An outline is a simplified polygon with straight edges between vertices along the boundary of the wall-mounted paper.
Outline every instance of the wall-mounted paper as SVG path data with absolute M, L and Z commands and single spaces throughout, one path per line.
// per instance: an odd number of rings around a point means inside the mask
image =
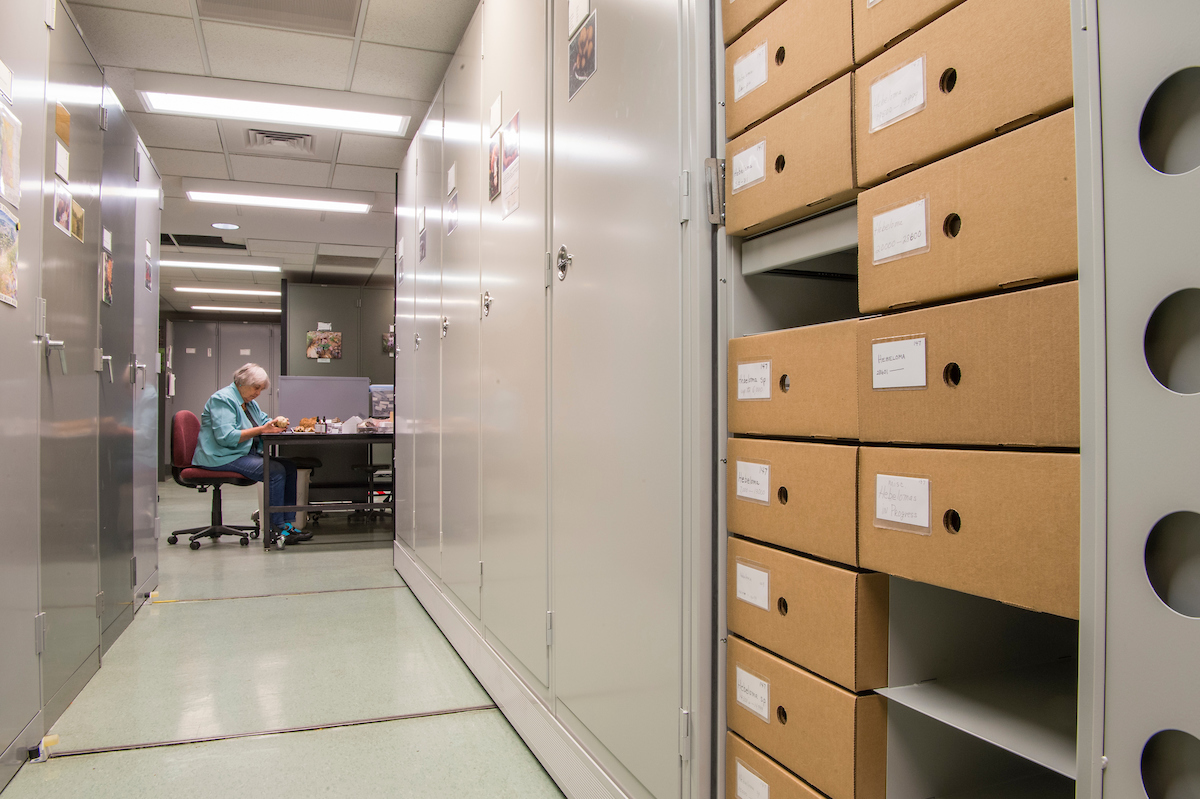
M 332 324 L 327 322 L 318 322 L 317 327 L 318 331 L 328 331 L 332 330 Z
M 596 73 L 597 67 L 596 14 L 594 10 L 568 43 L 568 101 L 571 101 L 584 85 Z
M 102 228 L 102 249 L 110 253 L 112 252 L 112 235 L 111 231 L 105 228 Z
M 16 116 L 4 106 L 0 104 L 0 197 L 12 204 L 16 209 L 20 207 L 20 152 L 22 124 Z
M 17 307 L 19 226 L 19 221 L 4 208 L 0 206 L 0 302 Z
M 12 86 L 12 81 L 13 75 L 11 70 L 0 60 L 0 98 L 6 102 L 11 103 L 13 99 Z
M 568 0 L 567 29 L 567 35 L 569 39 L 572 36 L 587 17 L 590 11 L 590 0 Z
M 503 217 L 507 217 L 519 208 L 520 162 L 520 136 L 519 113 L 518 111 L 504 127 L 502 134 L 503 164 L 502 191 L 503 195 L 502 204 Z
M 65 182 L 69 183 L 69 172 L 70 158 L 68 149 L 60 142 L 55 141 L 55 174 Z

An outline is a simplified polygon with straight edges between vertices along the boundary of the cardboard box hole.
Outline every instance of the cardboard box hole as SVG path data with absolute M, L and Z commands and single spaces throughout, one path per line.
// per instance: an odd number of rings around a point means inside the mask
M 785 163 L 786 163 L 784 155 L 780 153 L 777 157 L 775 161 L 775 171 L 781 174 L 785 167 Z
M 957 74 L 955 68 L 947 68 L 942 74 L 939 81 L 939 86 L 942 92 L 948 94 L 952 92 L 956 85 L 957 79 Z
M 956 535 L 961 529 L 961 516 L 955 509 L 948 509 L 943 516 L 943 523 L 948 532 Z
M 951 213 L 944 219 L 943 230 L 945 235 L 949 238 L 954 238 L 958 236 L 961 231 L 962 223 L 961 217 L 956 213 Z
M 780 597 L 777 602 L 777 607 L 779 612 L 781 616 L 786 616 L 788 612 L 788 603 L 786 599 L 782 597 Z
M 777 706 L 776 715 L 781 724 L 786 725 L 787 721 L 787 713 L 786 709 L 782 706 Z
M 956 362 L 951 362 L 946 365 L 943 371 L 943 379 L 946 384 L 951 387 L 957 387 L 961 380 L 962 375 L 960 366 Z
M 777 492 L 777 496 L 779 501 L 781 505 L 786 505 L 788 501 L 788 491 L 786 487 L 780 486 Z
M 775 56 L 775 61 L 777 65 L 782 66 L 784 63 L 786 54 L 785 51 L 785 47 L 781 46 L 777 50 Z

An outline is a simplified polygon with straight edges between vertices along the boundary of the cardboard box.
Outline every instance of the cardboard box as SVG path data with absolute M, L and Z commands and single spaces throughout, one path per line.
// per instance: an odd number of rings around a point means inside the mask
M 1078 447 L 1080 442 L 1078 283 L 1074 281 L 925 309 L 905 312 L 859 321 L 859 400 L 860 430 L 863 441 L 995 446 Z
M 748 29 L 780 5 L 784 0 L 725 0 L 720 6 L 722 16 L 723 38 L 724 44 L 728 46 L 741 36 Z
M 885 792 L 887 745 L 885 698 L 875 694 L 857 695 L 735 637 L 729 637 L 727 649 L 727 719 L 729 728 L 831 799 L 883 799 Z
M 852 75 L 845 75 L 741 135 L 727 146 L 726 177 L 726 229 L 729 236 L 738 237 L 752 235 L 827 210 L 850 200 L 856 195 L 852 158 L 851 99 Z
M 1069 109 L 1004 136 L 979 145 L 864 192 L 858 199 L 859 261 L 859 310 L 870 313 L 1066 278 L 1077 274 L 1076 192 L 1073 109 Z
M 860 557 L 865 566 L 902 577 L 1004 602 L 1025 608 L 1077 619 L 1079 615 L 1080 533 L 1080 455 L 1067 453 L 971 451 L 862 447 L 860 465 Z M 897 522 L 904 517 L 919 523 Z
M 728 543 L 727 596 L 727 622 L 729 631 L 852 691 L 860 692 L 887 686 L 889 579 L 885 574 L 859 572 L 777 550 L 730 536 Z
M 964 0 L 905 0 L 899 3 L 877 0 L 852 0 L 853 10 L 854 44 L 855 64 L 864 64 L 887 48 L 894 45 L 954 7 Z
M 752 125 L 768 117 L 833 79 L 846 73 L 853 67 L 851 13 L 845 0 L 789 0 L 769 14 L 726 50 L 726 137 L 733 138 Z
M 857 564 L 857 449 L 854 445 L 730 438 L 727 443 L 727 488 L 726 519 L 728 530 L 736 534 L 853 566 Z
M 857 70 L 855 85 L 857 181 L 861 187 L 870 186 L 1070 106 L 1073 88 L 1070 13 L 1068 0 L 971 0 L 955 8 Z
M 859 428 L 856 394 L 857 320 L 851 319 L 731 339 L 728 351 L 728 426 L 730 433 L 773 436 L 797 436 L 837 439 L 857 439 Z
M 826 799 L 821 794 L 783 768 L 735 734 L 727 730 L 726 737 L 726 799 L 757 799 L 764 796 L 773 799 Z

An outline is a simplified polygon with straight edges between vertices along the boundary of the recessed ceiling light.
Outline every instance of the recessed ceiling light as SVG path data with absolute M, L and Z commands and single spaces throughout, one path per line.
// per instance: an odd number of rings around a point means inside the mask
M 240 225 L 229 223 L 213 223 L 210 227 L 221 230 L 236 230 L 240 229 Z
M 367 203 L 344 202 L 303 198 L 269 196 L 198 191 L 186 191 L 188 199 L 195 202 L 214 203 L 247 206 L 302 210 L 325 211 L 364 214 L 370 211 L 371 205 Z
M 262 290 L 238 289 L 208 288 L 206 287 L 175 287 L 173 291 L 188 293 L 199 293 L 229 295 L 265 296 L 276 297 L 282 296 L 280 291 Z
M 410 120 L 409 116 L 226 98 L 150 91 L 139 91 L 147 110 L 151 112 L 190 116 L 292 124 L 304 126 L 391 134 L 401 136 L 405 134 Z
M 205 262 L 197 262 L 174 260 L 160 260 L 159 265 L 165 267 L 175 267 L 197 269 L 205 269 L 235 271 L 266 272 L 280 272 L 281 268 L 277 266 L 254 264 L 217 263 Z
M 207 311 L 228 312 L 265 313 L 281 313 L 281 309 L 277 308 L 261 308 L 214 306 L 210 306 L 192 305 L 191 310 Z

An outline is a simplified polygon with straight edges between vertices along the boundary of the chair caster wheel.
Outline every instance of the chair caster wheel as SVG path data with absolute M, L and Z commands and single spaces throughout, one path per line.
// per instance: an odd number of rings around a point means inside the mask
M 178 542 L 178 538 L 174 535 L 170 535 L 167 540 L 168 540 L 168 544 L 173 545 Z
M 192 541 L 190 544 L 190 548 L 193 550 L 197 550 L 200 549 L 201 544 L 197 541 Z
M 260 537 L 260 533 L 257 530 L 250 533 L 250 538 L 256 540 Z
M 244 538 L 240 538 L 240 545 L 243 546 L 248 546 L 249 544 L 249 540 L 250 539 L 242 537 Z

